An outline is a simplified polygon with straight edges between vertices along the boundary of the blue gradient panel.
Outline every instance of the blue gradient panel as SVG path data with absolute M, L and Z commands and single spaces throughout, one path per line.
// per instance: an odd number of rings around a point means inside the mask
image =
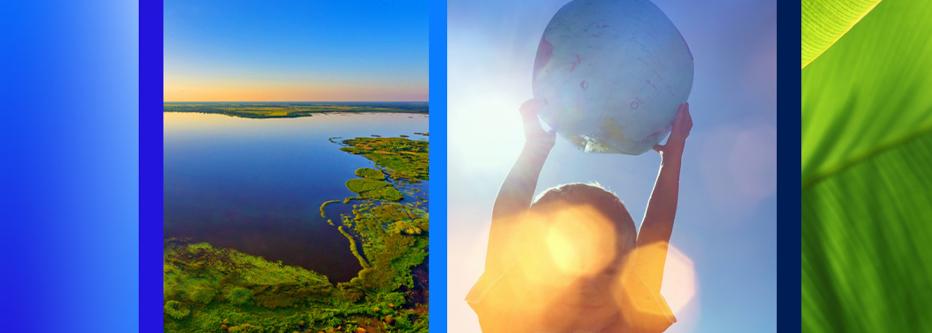
M 5 1 L 0 7 L 2 30 L 0 40 L 4 46 L 2 71 L 4 108 L 0 122 L 0 152 L 4 159 L 0 166 L 0 251 L 5 272 L 1 275 L 0 332 L 133 332 L 137 330 L 138 244 L 138 125 L 138 6 L 134 0 L 88 1 Z

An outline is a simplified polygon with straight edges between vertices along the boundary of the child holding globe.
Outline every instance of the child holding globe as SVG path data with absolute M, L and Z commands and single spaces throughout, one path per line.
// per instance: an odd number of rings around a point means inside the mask
M 660 292 L 667 251 L 676 212 L 681 159 L 686 139 L 693 126 L 687 104 L 681 104 L 672 123 L 672 130 L 666 144 L 653 146 L 663 160 L 640 230 L 636 231 L 633 219 L 619 198 L 599 185 L 567 184 L 549 189 L 532 201 L 540 172 L 555 142 L 555 133 L 543 130 L 538 119 L 538 112 L 547 102 L 534 98 L 521 106 L 526 139 L 523 151 L 504 182 L 494 205 L 485 271 L 466 299 L 478 315 L 484 333 L 514 332 L 602 332 L 655 333 L 664 331 L 676 321 Z

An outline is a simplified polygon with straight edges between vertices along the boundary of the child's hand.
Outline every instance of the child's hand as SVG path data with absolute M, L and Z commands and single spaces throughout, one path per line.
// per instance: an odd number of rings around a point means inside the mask
M 684 103 L 679 106 L 678 111 L 673 122 L 671 133 L 665 145 L 655 145 L 653 150 L 655 150 L 665 157 L 670 156 L 679 157 L 682 155 L 684 148 L 686 139 L 688 136 L 693 125 L 691 117 L 689 113 L 689 107 L 688 103 Z
M 555 142 L 555 131 L 546 131 L 541 127 L 538 115 L 539 110 L 547 103 L 544 100 L 535 98 L 527 101 L 519 108 L 522 116 L 526 140 L 526 144 L 548 149 L 552 148 Z

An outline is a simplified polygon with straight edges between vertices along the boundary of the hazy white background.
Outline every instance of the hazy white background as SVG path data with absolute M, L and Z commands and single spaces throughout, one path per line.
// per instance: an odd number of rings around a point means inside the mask
M 681 30 L 694 55 L 696 72 L 690 103 L 695 125 L 684 155 L 679 210 L 672 243 L 687 258 L 665 276 L 664 294 L 683 305 L 676 308 L 679 321 L 668 332 L 776 332 L 776 1 L 692 1 L 657 0 L 657 4 Z M 449 0 L 448 7 L 449 180 L 448 325 L 450 332 L 479 332 L 478 319 L 463 299 L 482 271 L 491 209 L 497 190 L 519 152 L 523 139 L 517 107 L 531 96 L 532 65 L 540 35 L 552 15 L 567 1 Z M 584 154 L 560 138 L 541 175 L 538 191 L 561 183 L 597 181 L 617 193 L 637 220 L 641 219 L 656 175 L 659 159 L 653 151 L 640 156 Z M 695 282 L 695 293 L 687 296 L 682 289 Z

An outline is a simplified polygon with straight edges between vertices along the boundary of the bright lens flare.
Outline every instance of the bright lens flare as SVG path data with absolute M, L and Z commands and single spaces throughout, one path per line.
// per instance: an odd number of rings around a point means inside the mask
M 606 218 L 595 208 L 585 205 L 570 205 L 526 213 L 509 220 L 498 221 L 496 237 L 509 240 L 499 248 L 490 247 L 490 251 L 507 256 L 498 270 L 481 280 L 482 286 L 473 297 L 484 313 L 509 312 L 543 326 L 539 327 L 528 327 L 528 332 L 538 332 L 545 326 L 555 332 L 562 332 L 572 327 L 586 331 L 597 331 L 614 320 L 620 314 L 630 318 L 638 318 L 637 328 L 649 330 L 669 326 L 674 316 L 687 315 L 696 294 L 696 278 L 692 261 L 678 249 L 665 243 L 659 243 L 634 249 L 618 258 L 618 233 L 613 221 Z M 487 325 L 498 325 L 510 327 L 512 323 L 487 321 Z M 610 267 L 619 263 L 621 267 Z
M 697 291 L 696 272 L 692 260 L 679 250 L 671 245 L 668 250 L 664 276 L 661 292 L 674 313 L 678 314 L 695 298 Z
M 563 332 L 565 328 L 585 324 L 577 322 L 583 318 L 599 326 L 617 312 L 610 294 L 611 278 L 601 284 L 597 282 L 609 265 L 615 262 L 617 232 L 612 223 L 594 208 L 583 205 L 562 207 L 544 212 L 529 212 L 509 221 L 498 221 L 501 239 L 508 239 L 507 245 L 500 252 L 516 259 L 513 269 L 506 269 L 507 274 L 489 276 L 488 285 L 496 285 L 497 290 L 511 290 L 515 292 L 497 294 L 491 291 L 481 297 L 484 311 L 509 311 L 519 317 L 542 326 L 528 327 L 525 332 L 537 332 L 544 331 Z M 511 323 L 497 323 L 487 322 L 491 325 L 511 325 Z
M 657 243 L 635 249 L 629 256 L 622 274 L 621 282 L 628 291 L 640 290 L 640 286 L 634 286 L 634 284 L 641 284 L 652 277 L 644 275 L 644 273 L 654 271 L 654 267 L 649 267 L 654 262 L 659 262 L 658 258 L 665 256 L 665 262 L 662 279 L 661 293 L 666 304 L 673 313 L 678 315 L 695 298 L 697 291 L 696 275 L 694 265 L 691 259 L 675 247 L 667 243 Z M 660 315 L 666 311 L 665 307 L 649 302 L 635 303 L 634 306 L 639 307 L 638 311 Z
M 610 264 L 615 256 L 615 230 L 610 222 L 594 209 L 588 206 L 578 206 L 560 210 L 551 222 L 545 238 L 547 249 L 557 268 L 563 273 L 572 277 L 589 276 L 598 274 Z

